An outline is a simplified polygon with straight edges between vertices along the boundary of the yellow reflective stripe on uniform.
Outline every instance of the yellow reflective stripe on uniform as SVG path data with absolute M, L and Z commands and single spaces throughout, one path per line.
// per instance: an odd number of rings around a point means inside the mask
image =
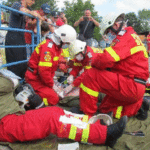
M 81 142 L 86 143 L 88 143 L 89 133 L 90 128 L 90 124 L 88 124 L 86 129 L 83 129 L 82 135 Z
M 71 125 L 71 127 L 69 135 L 69 139 L 70 139 L 74 140 L 76 136 L 77 127 L 73 125 Z
M 48 102 L 47 98 L 43 98 L 43 101 L 46 107 L 47 106 L 49 105 Z
M 82 64 L 80 63 L 75 63 L 75 61 L 73 65 L 76 66 L 82 66 Z
M 103 53 L 103 50 L 99 48 L 91 47 L 91 49 L 92 49 L 94 53 Z
M 36 53 L 39 54 L 39 49 L 40 45 L 38 45 L 35 49 Z
M 140 51 L 143 51 L 144 52 L 144 56 L 147 58 L 148 58 L 148 54 L 145 47 L 143 46 L 137 46 L 135 47 L 131 49 L 130 48 L 131 55 L 132 55 Z
M 84 66 L 84 69 L 89 69 L 93 67 L 90 66 Z
M 36 53 L 39 54 L 39 49 L 40 45 L 41 45 L 47 42 L 46 41 L 45 39 L 44 41 L 43 41 L 39 44 L 38 45 L 35 49 Z
M 80 85 L 80 87 L 81 89 L 88 94 L 95 97 L 98 97 L 99 93 L 99 92 L 93 90 L 88 88 L 89 87 L 84 86 L 82 82 Z
M 77 131 L 77 127 L 73 125 L 71 125 L 70 134 L 69 132 L 69 137 L 67 138 L 74 140 L 75 140 L 76 135 Z M 80 117 L 74 117 L 78 119 Z
M 53 61 L 58 61 L 59 60 L 59 56 L 58 58 L 57 56 L 53 58 Z
M 119 61 L 120 61 L 120 57 L 119 56 L 112 48 L 113 47 L 109 47 L 104 49 L 114 58 L 116 62 Z
M 81 142 L 86 143 L 88 143 L 89 131 L 89 129 L 90 125 L 88 124 L 86 129 L 83 129 L 82 135 Z M 88 116 L 86 115 L 84 115 L 82 121 L 84 122 L 88 122 Z
M 120 119 L 121 117 L 121 113 L 123 109 L 123 106 L 118 106 L 120 107 L 117 107 L 115 118 Z
M 40 61 L 38 65 L 40 66 L 51 67 L 52 67 L 52 63 L 50 62 L 42 62 Z

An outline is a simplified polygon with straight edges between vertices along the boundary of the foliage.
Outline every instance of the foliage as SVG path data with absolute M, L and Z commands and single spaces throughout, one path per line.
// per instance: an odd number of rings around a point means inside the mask
M 47 3 L 49 6 L 50 4 L 51 10 L 52 11 L 58 11 L 57 5 L 56 4 L 56 0 L 36 0 L 35 3 L 32 8 L 35 9 L 39 10 L 42 4 Z
M 142 24 L 141 26 L 142 21 L 139 19 L 138 18 L 135 13 L 131 12 L 131 13 L 126 14 L 126 18 L 124 19 L 128 20 L 128 26 L 132 26 L 137 33 L 141 31 L 142 29 Z
M 57 5 L 56 4 L 56 0 L 36 0 L 34 5 L 32 7 L 33 10 L 39 10 L 42 4 L 47 3 L 49 3 L 47 4 L 51 6 L 51 11 L 55 11 L 53 10 L 57 11 L 58 9 Z M 11 5 L 15 2 L 20 0 L 9 0 L 6 2 L 1 3 L 4 5 L 10 6 L 11 8 Z
M 126 15 L 126 21 L 128 18 L 128 25 L 133 27 L 136 32 L 139 33 L 145 32 L 148 31 L 149 28 L 148 21 L 147 22 L 144 18 L 144 20 L 142 19 L 138 16 L 136 16 L 136 14 L 132 12 L 127 14 Z
M 143 21 L 143 25 L 144 31 L 150 31 L 150 10 L 142 9 L 144 10 L 138 11 L 138 15 L 141 20 Z
M 99 23 L 100 21 L 100 17 L 98 16 L 98 12 L 94 10 L 94 6 L 91 2 L 91 0 L 86 0 L 88 1 L 84 2 L 81 0 L 77 0 L 77 2 L 70 2 L 67 0 L 64 2 L 65 6 L 62 10 L 66 15 L 67 20 L 68 18 L 68 25 L 69 23 L 72 27 L 76 21 L 79 20 L 80 17 L 84 15 L 84 9 L 85 11 L 88 7 L 91 10 L 92 16 L 95 20 L 96 19 Z M 100 32 L 100 28 L 96 27 L 95 26 L 94 33 L 94 38 L 99 41 L 101 37 Z M 77 26 L 76 31 L 79 32 L 79 27 L 78 28 Z
M 150 20 L 150 10 L 143 9 L 143 10 L 138 11 L 138 15 L 140 19 L 145 20 Z

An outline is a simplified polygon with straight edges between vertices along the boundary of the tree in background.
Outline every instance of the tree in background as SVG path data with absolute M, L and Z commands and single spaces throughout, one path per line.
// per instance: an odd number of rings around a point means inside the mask
M 32 10 L 39 10 L 42 4 L 46 3 L 50 6 L 51 10 L 51 12 L 54 11 L 58 11 L 58 6 L 56 4 L 56 0 L 36 0 L 35 3 L 32 8 L 34 9 Z
M 144 9 L 139 11 L 138 10 L 138 15 L 140 19 L 146 20 L 150 20 L 150 10 Z
M 33 10 L 39 10 L 42 4 L 47 3 L 49 3 L 47 4 L 51 6 L 51 11 L 58 11 L 58 6 L 56 4 L 56 0 L 36 0 L 34 5 L 32 7 Z M 1 4 L 11 7 L 12 5 L 15 1 L 20 1 L 18 0 L 9 0 L 6 2 L 4 2 Z
M 150 10 L 144 9 L 139 11 L 138 10 L 138 15 L 141 20 L 143 21 L 143 25 L 144 31 L 150 31 Z
M 124 19 L 128 20 L 128 26 L 132 26 L 137 33 L 141 32 L 143 29 L 142 25 L 142 21 L 137 17 L 135 13 L 131 12 L 131 13 L 126 14 L 126 18 Z
M 66 18 L 68 19 L 68 24 L 72 26 L 73 26 L 76 21 L 82 16 L 84 15 L 84 9 L 85 11 L 88 7 L 91 11 L 92 15 L 93 18 L 99 22 L 100 22 L 100 17 L 98 16 L 98 12 L 94 10 L 94 6 L 91 2 L 91 0 L 88 0 L 84 2 L 81 0 L 77 0 L 77 2 L 70 2 L 67 0 L 64 3 L 65 7 L 61 10 L 66 14 Z M 101 38 L 100 31 L 100 28 L 96 27 L 94 30 L 94 37 L 98 42 Z M 77 26 L 76 31 L 79 32 L 79 27 L 78 28 Z
M 145 10 L 145 9 L 143 10 L 138 12 L 138 13 L 137 17 L 136 14 L 132 12 L 127 14 L 126 15 L 126 19 L 128 19 L 128 25 L 132 26 L 137 33 L 140 33 L 148 31 L 150 28 L 150 10 Z

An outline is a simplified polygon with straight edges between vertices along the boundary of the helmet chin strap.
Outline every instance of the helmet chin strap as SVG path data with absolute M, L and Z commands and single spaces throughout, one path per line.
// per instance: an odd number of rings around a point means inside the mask
M 60 40 L 60 45 L 58 45 L 61 49 L 63 45 L 63 44 L 62 40 L 61 42 Z
M 87 52 L 87 46 L 85 46 L 84 53 L 82 53 L 83 55 L 83 57 L 84 59 Z
M 112 31 L 116 34 L 118 34 L 121 30 L 123 26 L 123 21 L 122 21 L 118 30 L 115 30 L 111 25 L 110 30 Z

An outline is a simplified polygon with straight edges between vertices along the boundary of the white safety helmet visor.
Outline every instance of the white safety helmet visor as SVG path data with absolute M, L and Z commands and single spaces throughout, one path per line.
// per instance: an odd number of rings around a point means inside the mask
M 24 108 L 25 105 L 29 103 L 28 97 L 32 94 L 29 90 L 25 89 L 22 90 L 24 91 L 22 91 L 16 95 L 15 99 L 16 99 L 17 102 L 18 100 L 20 107 L 20 108 Z
M 70 56 L 74 58 L 76 54 L 77 54 L 84 51 L 85 50 L 86 42 L 81 41 L 77 39 L 72 43 L 70 44 L 69 49 Z
M 62 42 L 67 43 L 71 43 L 75 41 L 77 36 L 77 34 L 75 30 L 72 26 L 68 25 L 64 25 L 60 27 L 54 31 L 54 34 L 58 36 L 61 40 Z
M 105 16 L 107 17 L 103 18 L 100 26 L 101 30 L 100 28 L 100 32 L 102 35 L 105 34 L 106 30 L 113 25 L 116 18 L 116 15 L 115 17 L 111 17 Z
M 104 18 L 102 20 L 100 28 L 101 28 L 100 32 L 103 36 L 103 34 L 107 34 L 107 30 L 116 22 L 119 22 L 121 24 L 118 30 L 115 31 L 113 28 L 113 32 L 118 33 L 121 29 L 124 24 L 127 24 L 127 20 L 125 23 L 125 14 L 123 13 L 118 16 L 112 16 L 114 17 L 107 16 Z

